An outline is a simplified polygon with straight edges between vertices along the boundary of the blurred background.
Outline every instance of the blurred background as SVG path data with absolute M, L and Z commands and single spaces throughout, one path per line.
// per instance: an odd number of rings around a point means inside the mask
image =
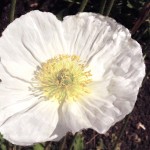
M 100 135 L 95 131 L 91 129 L 84 130 L 74 135 L 71 133 L 67 133 L 65 137 L 58 142 L 49 142 L 43 143 L 28 147 L 24 147 L 13 145 L 5 140 L 0 135 L 0 150 L 60 150 L 113 150 L 150 150 L 150 2 L 147 0 L 13 0 L 0 0 L 0 36 L 9 23 L 15 18 L 17 18 L 26 13 L 33 10 L 39 10 L 53 13 L 59 18 L 57 19 L 63 20 L 63 17 L 67 15 L 73 15 L 77 13 L 82 11 L 99 13 L 113 18 L 119 23 L 123 25 L 131 31 L 132 37 L 136 40 L 141 44 L 145 61 L 146 67 L 146 75 L 141 88 L 139 92 L 137 101 L 134 109 L 131 114 L 111 128 L 105 135 Z M 11 2 L 16 2 L 16 6 Z M 15 10 L 13 17 L 13 10 Z

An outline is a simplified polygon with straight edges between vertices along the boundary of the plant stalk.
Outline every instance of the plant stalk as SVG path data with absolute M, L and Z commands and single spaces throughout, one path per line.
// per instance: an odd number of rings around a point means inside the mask
M 79 12 L 83 12 L 88 2 L 88 0 L 83 0 L 80 6 L 79 11 Z
M 141 11 L 140 17 L 138 19 L 131 30 L 131 34 L 133 35 L 139 28 L 149 16 L 150 14 L 150 2 L 146 2 L 144 5 L 143 9 Z
M 11 5 L 10 16 L 9 20 L 10 18 L 10 22 L 12 22 L 14 19 L 15 10 L 16 6 L 16 0 L 11 0 Z
M 108 10 L 107 8 L 105 12 L 104 15 L 109 16 L 110 13 L 114 4 L 115 0 L 110 0 L 108 4 L 108 8 L 107 6 Z
M 100 0 L 100 6 L 99 13 L 103 15 L 104 14 L 104 10 L 106 5 L 106 1 L 108 0 Z
M 123 124 L 119 134 L 117 137 L 117 138 L 113 146 L 112 150 L 115 150 L 117 145 L 125 130 L 129 119 L 130 118 L 130 114 L 126 116 L 124 124 Z

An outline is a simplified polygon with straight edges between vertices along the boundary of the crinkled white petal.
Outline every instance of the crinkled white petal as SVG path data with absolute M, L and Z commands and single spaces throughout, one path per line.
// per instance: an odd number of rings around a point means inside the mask
M 32 96 L 28 96 L 27 98 L 23 98 L 23 95 L 20 95 L 18 93 L 18 97 L 16 98 L 13 94 L 14 98 L 11 99 L 15 101 L 16 99 L 19 101 L 11 103 L 10 103 L 5 106 L 5 107 L 3 106 L 0 110 L 0 126 L 4 124 L 6 120 L 7 121 L 10 117 L 17 115 L 15 114 L 21 113 L 21 114 L 26 111 L 33 107 L 34 106 L 39 102 L 41 101 L 37 99 L 39 98 L 37 98 Z M 18 99 L 19 95 L 20 96 L 22 98 Z M 6 100 L 9 97 L 6 97 L 5 102 Z
M 105 99 L 93 97 L 91 96 L 86 98 L 85 98 L 81 100 L 80 104 L 83 111 L 85 111 L 85 113 L 89 120 L 91 124 L 93 129 L 100 133 L 105 133 L 114 123 L 116 118 L 120 115 L 120 111 L 111 104 L 112 103 L 105 102 Z M 113 95 L 112 97 L 106 97 L 109 98 L 112 102 L 114 99 Z
M 67 103 L 63 106 L 63 110 L 65 117 L 65 121 L 67 125 L 71 128 L 73 132 L 77 131 L 83 128 L 86 128 L 91 126 L 100 133 L 104 133 L 114 124 L 118 121 L 122 119 L 131 112 L 134 106 L 140 86 L 145 75 L 145 67 L 143 59 L 141 47 L 136 41 L 132 39 L 128 29 L 119 24 L 113 19 L 96 14 L 90 13 L 80 13 L 74 16 L 68 16 L 64 18 L 63 24 L 66 32 L 65 36 L 70 50 L 70 54 L 75 54 L 81 56 L 82 59 L 86 61 L 89 68 L 91 70 L 93 83 L 90 85 L 92 90 L 91 94 L 87 97 L 82 99 L 77 102 L 71 104 Z
M 0 77 L 1 81 L 0 83 L 0 87 L 2 87 L 6 89 L 11 89 L 9 90 L 13 89 L 17 91 L 21 91 L 23 90 L 27 91 L 29 86 L 30 82 L 27 82 L 19 78 L 15 77 L 8 73 L 6 69 L 4 68 L 3 67 L 0 62 Z
M 44 142 L 50 140 L 52 140 L 58 136 L 56 135 L 52 135 L 52 134 L 55 129 L 57 125 L 58 119 L 58 103 L 57 103 L 50 101 L 42 101 L 25 112 L 19 113 L 11 117 L 7 120 L 6 120 L 2 126 L 0 126 L 0 132 L 3 134 L 4 138 L 8 140 L 14 144 L 21 145 L 30 145 L 39 142 Z
M 64 124 L 74 133 L 82 129 L 88 128 L 92 128 L 99 132 L 100 133 L 105 133 L 110 127 L 114 122 L 115 120 L 121 113 L 119 109 L 114 107 L 114 106 L 112 103 L 117 99 L 114 96 L 109 94 L 107 89 L 104 87 L 107 87 L 109 81 L 104 81 L 106 82 L 101 81 L 101 82 L 91 84 L 90 87 L 93 91 L 93 93 L 92 93 L 87 96 L 83 97 L 80 99 L 74 102 L 67 102 L 63 104 L 62 109 L 63 116 L 65 116 L 63 120 L 64 120 L 65 123 Z
M 113 67 L 115 63 L 113 61 L 119 61 L 117 63 L 119 63 L 121 69 L 126 73 L 128 70 L 132 62 L 131 61 L 131 57 L 136 57 L 134 59 L 138 59 L 138 62 L 135 60 L 135 63 L 139 63 L 143 63 L 142 52 L 139 44 L 133 40 L 131 39 L 131 35 L 128 30 L 123 26 L 117 23 L 115 20 L 108 17 L 105 17 L 101 15 L 92 13 L 80 13 L 74 16 L 69 16 L 65 17 L 63 23 L 65 29 L 65 35 L 64 35 L 67 42 L 68 48 L 69 49 L 71 54 L 73 54 L 80 55 L 83 60 L 87 61 L 87 63 L 90 67 L 91 71 L 93 75 L 93 80 L 99 80 L 104 77 L 103 76 L 105 72 L 108 72 L 110 66 Z M 117 72 L 121 71 L 120 70 L 116 68 Z
M 1 80 L 0 85 L 0 126 L 9 118 L 18 113 L 25 111 L 29 109 L 40 101 L 40 99 L 39 98 L 34 96 L 33 94 L 29 89 L 29 83 L 27 83 L 23 81 L 12 77 L 8 74 L 5 71 L 0 64 L 0 76 Z
M 64 125 L 71 131 L 74 133 L 82 129 L 87 128 L 92 128 L 92 126 L 90 122 L 90 121 L 86 115 L 86 113 L 82 108 L 80 105 L 81 104 L 77 101 L 73 101 L 75 102 L 64 102 L 62 106 L 62 110 L 63 116 Z
M 58 123 L 53 133 L 53 135 L 57 135 L 57 137 L 52 140 L 54 141 L 58 141 L 62 139 L 66 134 L 67 132 L 71 132 L 72 131 L 66 124 L 64 120 L 64 115 L 61 110 L 58 114 L 59 118 Z
M 0 54 L 1 62 L 6 69 L 7 67 L 8 72 L 14 76 L 21 78 L 25 80 L 30 81 L 34 72 L 36 67 L 42 63 L 56 55 L 64 53 L 65 49 L 65 44 L 63 36 L 62 24 L 61 23 L 53 14 L 44 12 L 36 11 L 32 11 L 17 19 L 9 25 L 3 33 L 3 35 L 0 40 Z
M 105 59 L 105 56 L 108 51 L 113 55 L 113 52 L 110 51 L 111 48 L 114 47 L 118 46 L 120 41 L 121 40 L 115 40 L 121 38 L 119 37 L 125 38 L 122 36 L 130 36 L 128 30 L 126 29 L 122 26 L 118 24 L 113 20 L 98 14 L 90 13 L 80 13 L 78 14 L 73 16 L 69 16 L 65 17 L 63 21 L 63 25 L 65 33 L 64 35 L 67 42 L 68 48 L 69 49 L 71 54 L 75 54 L 81 56 L 81 59 L 83 59 L 86 61 L 90 61 L 94 55 L 96 55 L 99 51 L 103 50 L 103 55 L 101 59 Z M 122 33 L 122 29 L 123 27 L 124 31 Z M 116 50 L 116 52 L 114 55 L 118 52 Z
M 0 80 L 1 78 L 0 87 L 0 109 L 2 109 L 6 107 L 14 104 L 24 99 L 24 100 L 28 100 L 27 99 L 32 97 L 31 92 L 30 90 L 29 92 L 29 88 L 30 84 L 27 82 L 25 82 L 17 78 L 13 77 L 5 71 L 1 64 L 0 65 Z
M 50 101 L 47 102 L 44 100 L 39 96 L 35 96 L 35 95 L 32 91 L 31 92 L 29 87 L 31 86 L 30 83 L 24 81 L 9 74 L 6 71 L 0 63 L 0 80 L 1 78 L 0 87 L 0 132 L 3 134 L 4 138 L 15 144 L 20 145 L 30 145 L 35 143 L 36 142 L 40 142 L 47 141 L 55 139 L 59 135 L 53 134 L 52 136 L 52 133 L 56 127 L 57 126 L 58 114 L 57 112 L 58 104 Z M 34 138 L 37 137 L 37 139 Z M 38 124 L 36 123 L 39 122 Z

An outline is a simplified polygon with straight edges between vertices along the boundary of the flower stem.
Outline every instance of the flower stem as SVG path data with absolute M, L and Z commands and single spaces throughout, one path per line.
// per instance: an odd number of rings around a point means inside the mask
M 44 150 L 51 150 L 52 148 L 52 142 L 47 142 L 46 146 L 45 146 Z
M 116 140 L 113 146 L 112 150 L 115 150 L 117 145 L 125 130 L 129 119 L 130 118 L 130 114 L 126 116 L 125 121 L 121 128 L 119 135 L 118 135 Z
M 10 17 L 10 21 L 11 23 L 14 19 L 15 10 L 16 4 L 16 0 L 11 0 L 11 4 Z
M 107 0 L 100 0 L 100 6 L 99 13 L 103 15 L 106 3 Z
M 132 36 L 139 28 L 142 24 L 142 22 L 143 24 L 145 20 L 149 17 L 150 13 L 150 2 L 146 2 L 144 5 L 143 9 L 141 11 L 140 17 L 138 19 L 135 23 L 132 29 L 131 30 L 131 31 Z
M 79 12 L 83 12 L 88 2 L 88 0 L 83 0 L 79 9 Z
M 110 0 L 108 4 L 108 9 L 106 9 L 106 13 L 105 11 L 104 15 L 109 16 L 110 13 L 114 4 L 115 0 Z
M 64 150 L 65 148 L 66 141 L 67 135 L 66 135 L 63 140 L 61 145 L 60 150 Z

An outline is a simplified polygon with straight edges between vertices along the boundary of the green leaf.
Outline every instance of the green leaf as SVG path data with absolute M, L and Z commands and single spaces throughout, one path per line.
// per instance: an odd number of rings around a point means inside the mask
M 7 150 L 6 146 L 3 144 L 1 144 L 0 147 L 1 150 Z
M 44 148 L 41 144 L 37 144 L 35 145 L 34 145 L 33 149 L 36 150 L 44 150 Z
M 2 143 L 6 140 L 4 140 L 2 135 L 0 133 L 0 143 Z
M 71 150 L 83 150 L 84 148 L 83 137 L 81 133 L 78 133 L 75 137 L 70 149 Z
M 131 8 L 135 8 L 134 7 L 130 2 L 131 1 L 127 1 L 127 7 Z

